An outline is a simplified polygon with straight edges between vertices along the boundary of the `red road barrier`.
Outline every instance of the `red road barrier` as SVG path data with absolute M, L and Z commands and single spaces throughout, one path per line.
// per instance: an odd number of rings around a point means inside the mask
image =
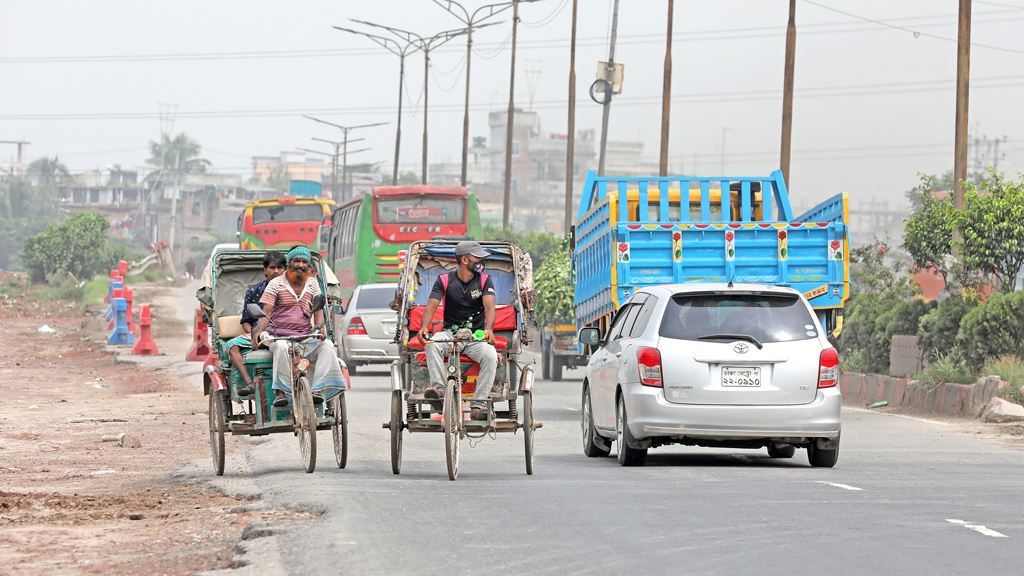
M 128 261 L 119 261 L 119 265 L 118 268 L 119 274 L 122 278 L 126 277 L 128 269 Z
M 151 330 L 151 318 L 149 305 L 140 305 L 140 336 L 133 349 L 133 354 L 138 355 L 154 355 L 159 353 L 158 347 L 152 337 Z
M 205 361 L 212 352 L 209 342 L 209 332 L 207 324 L 203 321 L 201 309 L 196 307 L 193 343 L 185 357 L 186 361 Z

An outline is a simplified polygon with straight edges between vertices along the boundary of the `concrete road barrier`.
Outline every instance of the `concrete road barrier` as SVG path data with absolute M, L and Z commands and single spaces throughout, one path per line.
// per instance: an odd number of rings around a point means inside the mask
M 974 384 L 934 383 L 875 374 L 864 374 L 848 372 L 840 376 L 840 389 L 845 403 L 853 405 L 858 404 L 869 404 L 884 400 L 891 406 L 914 410 L 977 418 L 991 399 L 999 396 L 1000 392 L 1010 384 L 995 376 L 982 377 Z

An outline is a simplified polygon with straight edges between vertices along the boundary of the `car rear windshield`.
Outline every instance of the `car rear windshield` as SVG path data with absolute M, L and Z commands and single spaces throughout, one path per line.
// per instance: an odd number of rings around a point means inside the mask
M 665 310 L 659 333 L 662 337 L 686 340 L 695 340 L 719 334 L 752 336 L 761 342 L 781 342 L 810 339 L 817 336 L 817 329 L 806 307 L 797 296 L 756 294 L 748 295 L 694 294 L 673 296 Z
M 252 208 L 253 225 L 272 223 L 309 221 L 321 222 L 325 219 L 321 204 L 280 204 L 282 205 L 258 206 Z
M 358 310 L 388 309 L 390 304 L 395 299 L 395 288 L 391 287 L 385 288 L 365 288 L 361 290 L 357 299 L 356 308 Z
M 382 199 L 376 200 L 377 224 L 419 224 L 430 223 L 463 224 L 465 219 L 464 212 L 466 200 L 462 198 L 416 197 L 412 198 Z

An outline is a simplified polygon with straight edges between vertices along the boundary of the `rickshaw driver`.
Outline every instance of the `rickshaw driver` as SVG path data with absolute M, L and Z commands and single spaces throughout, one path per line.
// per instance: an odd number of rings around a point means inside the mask
M 295 246 L 287 255 L 288 267 L 285 274 L 269 281 L 260 301 L 267 316 L 259 320 L 255 332 L 256 343 L 272 319 L 274 326 L 274 334 L 278 336 L 304 335 L 310 333 L 310 318 L 321 327 L 321 333 L 300 342 L 302 356 L 310 361 L 312 376 L 310 386 L 316 403 L 321 403 L 346 387 L 335 351 L 335 345 L 327 336 L 322 309 L 312 314 L 313 298 L 321 293 L 318 283 L 310 270 L 311 254 L 307 247 Z M 282 407 L 288 404 L 286 394 L 292 393 L 292 364 L 287 340 L 272 342 L 274 407 Z
M 239 396 L 247 396 L 254 393 L 253 383 L 248 371 L 245 367 L 242 351 L 243 347 L 247 351 L 252 350 L 251 335 L 253 326 L 257 323 L 257 319 L 250 314 L 247 308 L 250 303 L 259 303 L 269 281 L 283 274 L 286 267 L 285 256 L 279 251 L 268 251 L 263 258 L 263 266 L 266 279 L 249 287 L 245 295 L 240 323 L 245 334 L 229 340 L 226 344 L 232 364 L 238 373 L 244 379 L 245 386 L 237 391 Z
M 495 290 L 492 278 L 483 278 L 483 259 L 489 255 L 477 241 L 464 241 L 456 245 L 455 255 L 458 262 L 458 270 L 447 273 L 447 283 L 444 274 L 438 277 L 433 286 L 417 336 L 422 343 L 427 341 L 426 333 L 437 308 L 444 302 L 444 332 L 435 333 L 432 338 L 436 342 L 449 341 L 453 335 L 446 330 L 462 328 L 470 322 L 474 331 L 483 329 L 485 336 L 484 340 L 464 343 L 461 353 L 477 362 L 480 366 L 476 389 L 471 402 L 471 420 L 484 420 L 488 418 L 484 408 L 493 387 L 497 368 L 497 355 L 493 330 L 495 322 Z M 444 357 L 448 349 L 447 345 L 439 343 L 429 343 L 425 345 L 430 385 L 423 393 L 427 399 L 440 399 L 439 389 L 443 390 L 445 379 Z

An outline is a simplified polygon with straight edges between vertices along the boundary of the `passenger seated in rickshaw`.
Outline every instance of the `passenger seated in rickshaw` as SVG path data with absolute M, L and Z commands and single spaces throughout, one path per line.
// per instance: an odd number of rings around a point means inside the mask
M 253 326 L 257 324 L 257 319 L 249 313 L 247 307 L 252 303 L 258 304 L 268 283 L 284 273 L 286 266 L 285 256 L 281 252 L 269 251 L 263 256 L 263 268 L 266 279 L 249 287 L 245 295 L 240 323 L 244 333 L 228 341 L 226 345 L 233 366 L 244 382 L 245 386 L 237 391 L 239 396 L 247 396 L 254 393 L 253 383 L 248 371 L 245 367 L 243 353 L 252 350 L 251 335 Z
M 321 403 L 345 388 L 345 381 L 336 355 L 334 343 L 327 337 L 323 310 L 312 313 L 313 298 L 321 293 L 318 283 L 310 268 L 311 254 L 307 248 L 297 245 L 287 255 L 288 267 L 285 274 L 269 281 L 260 301 L 267 316 L 258 321 L 255 337 L 258 343 L 269 323 L 273 321 L 272 333 L 277 336 L 292 336 L 309 334 L 311 330 L 311 318 L 320 328 L 320 334 L 306 339 L 300 342 L 302 356 L 309 360 L 312 371 L 310 386 L 316 403 Z M 288 404 L 286 395 L 292 392 L 292 366 L 288 341 L 274 341 L 271 346 L 273 357 L 273 377 L 272 386 L 275 396 L 273 406 L 282 407 Z
M 484 271 L 483 260 L 489 255 L 477 241 L 464 241 L 456 245 L 455 254 L 458 264 L 458 269 L 438 277 L 434 284 L 423 315 L 424 320 L 417 335 L 420 342 L 427 342 L 427 328 L 439 305 L 444 304 L 444 332 L 435 333 L 431 339 L 436 342 L 450 341 L 453 336 L 449 330 L 469 326 L 474 330 L 484 330 L 485 340 L 464 343 L 461 353 L 478 363 L 480 367 L 476 389 L 471 402 L 471 418 L 475 420 L 487 420 L 488 416 L 484 409 L 494 384 L 498 362 L 493 330 L 495 322 L 495 290 L 493 281 Z M 425 346 L 430 385 L 423 393 L 427 399 L 440 399 L 445 382 L 444 358 L 448 348 L 446 344 L 429 343 Z

